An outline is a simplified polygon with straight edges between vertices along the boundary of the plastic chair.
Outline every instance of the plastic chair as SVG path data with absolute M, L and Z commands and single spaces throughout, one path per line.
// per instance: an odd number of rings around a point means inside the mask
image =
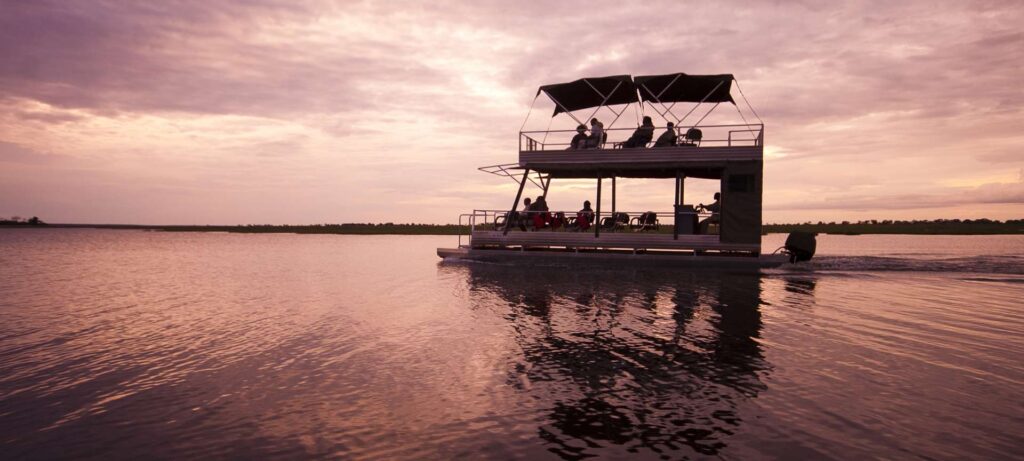
M 680 143 L 680 145 L 687 146 L 694 146 L 699 147 L 702 139 L 702 130 L 695 128 L 689 128 L 685 134 L 684 141 Z

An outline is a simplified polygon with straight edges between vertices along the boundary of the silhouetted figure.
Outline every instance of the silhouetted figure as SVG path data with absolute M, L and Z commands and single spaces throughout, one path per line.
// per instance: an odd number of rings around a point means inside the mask
M 652 140 L 655 127 L 650 116 L 643 117 L 642 125 L 636 129 L 629 139 L 622 143 L 622 148 L 635 148 L 644 147 Z
M 586 131 L 586 126 L 582 124 L 578 125 L 576 130 L 577 134 L 573 137 L 567 150 L 573 150 L 586 148 L 587 142 L 588 137 Z
M 720 200 L 721 194 L 716 192 L 714 195 L 714 202 L 708 205 L 700 204 L 698 208 L 711 212 L 711 216 L 700 222 L 699 226 L 700 230 L 700 234 L 706 234 L 708 230 L 709 225 L 713 223 L 716 224 L 720 223 L 720 217 L 721 205 Z
M 591 207 L 591 202 L 588 200 L 584 201 L 583 208 L 577 213 L 576 226 L 579 230 L 584 231 L 590 228 L 594 220 L 594 212 Z
M 659 137 L 655 143 L 653 147 L 665 147 L 672 146 L 676 145 L 677 135 L 675 131 L 673 122 L 667 122 L 667 130 L 661 135 Z
M 521 231 L 526 231 L 526 223 L 529 218 L 529 212 L 532 206 L 532 200 L 528 197 L 523 200 L 523 212 L 513 212 L 512 219 L 513 224 L 518 225 Z
M 538 196 L 536 200 L 530 208 L 530 214 L 532 218 L 535 231 L 544 227 L 550 222 L 550 216 L 548 207 L 544 196 Z
M 587 148 L 599 148 L 604 144 L 606 135 L 604 131 L 604 125 L 596 118 L 591 119 L 591 132 L 587 139 Z

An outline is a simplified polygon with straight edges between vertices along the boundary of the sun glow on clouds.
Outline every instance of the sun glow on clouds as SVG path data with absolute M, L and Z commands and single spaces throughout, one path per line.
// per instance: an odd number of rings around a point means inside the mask
M 0 215 L 37 215 L 49 221 L 176 223 L 296 223 L 361 221 L 453 222 L 459 213 L 474 208 L 507 208 L 517 187 L 511 181 L 477 172 L 475 167 L 515 161 L 517 132 L 538 85 L 596 75 L 675 72 L 734 73 L 766 124 L 765 221 L 953 217 L 1020 218 L 1024 194 L 1024 91 L 1018 82 L 1024 66 L 1023 8 L 1018 3 L 952 4 L 938 10 L 925 3 L 873 3 L 814 10 L 798 4 L 694 6 L 693 14 L 705 19 L 681 27 L 678 16 L 648 14 L 679 9 L 671 2 L 640 10 L 614 2 L 570 5 L 494 2 L 463 4 L 277 2 L 268 0 L 244 5 L 204 1 L 151 4 L 5 2 L 0 12 Z M 665 185 L 660 181 L 622 180 L 618 199 L 621 207 L 665 208 Z M 572 210 L 595 195 L 592 180 L 555 182 L 551 205 Z M 687 190 L 688 201 L 701 202 L 714 191 L 714 184 L 696 181 Z M 539 100 L 533 116 L 546 127 L 545 109 Z M 632 126 L 637 116 L 628 112 L 616 126 Z M 564 129 L 576 124 L 567 118 L 551 126 Z

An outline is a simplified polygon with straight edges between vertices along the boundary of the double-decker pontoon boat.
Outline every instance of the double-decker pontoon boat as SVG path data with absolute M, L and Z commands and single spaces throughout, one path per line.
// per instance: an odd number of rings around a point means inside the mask
M 815 241 L 813 234 L 790 234 L 785 247 L 770 254 L 761 254 L 764 125 L 747 101 L 747 107 L 759 123 L 749 123 L 731 95 L 733 75 L 694 75 L 678 74 L 639 76 L 622 75 L 584 79 L 539 87 L 537 98 L 543 93 L 555 104 L 553 118 L 563 113 L 584 128 L 601 107 L 609 109 L 615 117 L 596 137 L 591 126 L 590 138 L 573 143 L 568 140 L 577 130 L 520 131 L 518 163 L 483 167 L 479 170 L 514 179 L 519 187 L 510 210 L 477 210 L 460 216 L 460 223 L 469 227 L 469 235 L 460 235 L 458 248 L 438 248 L 440 257 L 490 261 L 545 261 L 574 264 L 583 261 L 638 262 L 643 264 L 755 269 L 808 260 L 814 255 Z M 546 200 L 553 179 L 593 179 L 596 183 L 596 201 L 592 214 L 538 209 L 517 211 L 528 183 L 538 187 Z M 616 178 L 675 178 L 673 211 L 632 213 L 616 209 Z M 674 126 L 676 140 L 652 142 L 652 136 L 626 139 L 633 128 L 612 127 L 633 103 L 641 114 L 646 107 Z M 684 203 L 686 178 L 719 180 L 721 197 L 717 207 L 703 208 Z M 736 125 L 700 125 L 722 103 L 734 104 L 744 123 Z M 677 105 L 694 104 L 681 119 L 673 111 Z M 603 202 L 602 191 L 607 179 L 611 187 L 610 205 Z M 693 124 L 684 123 L 695 111 L 711 107 Z M 580 119 L 578 111 L 590 111 L 590 116 Z M 666 217 L 672 223 L 662 225 Z

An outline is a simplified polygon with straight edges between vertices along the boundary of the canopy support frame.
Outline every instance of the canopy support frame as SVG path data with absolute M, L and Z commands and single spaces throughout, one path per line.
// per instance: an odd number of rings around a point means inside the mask
M 519 183 L 519 188 L 512 206 L 511 210 L 506 214 L 503 235 L 507 235 L 511 227 L 512 217 L 516 213 L 516 209 L 523 192 L 526 183 L 529 178 L 530 169 L 528 168 L 524 170 L 522 179 Z
M 618 89 L 622 85 L 621 81 L 617 83 L 615 87 L 606 95 L 599 91 L 594 85 L 590 83 L 589 79 L 583 79 L 584 82 L 596 93 L 603 98 L 601 104 L 597 106 L 588 119 L 592 119 L 602 107 L 606 107 L 605 104 Z M 610 129 L 626 110 L 624 107 L 621 112 L 617 112 L 608 105 L 609 110 L 616 114 L 616 116 L 608 126 Z M 629 103 L 625 106 L 628 107 Z

